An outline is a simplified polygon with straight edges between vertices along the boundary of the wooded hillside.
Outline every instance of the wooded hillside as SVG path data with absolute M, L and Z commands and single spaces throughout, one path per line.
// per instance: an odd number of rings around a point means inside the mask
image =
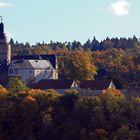
M 9 87 L 9 91 L 1 86 L 0 89 L 0 139 L 3 140 L 57 140 L 114 140 L 112 139 L 119 140 L 140 140 L 140 97 L 129 97 L 125 96 L 117 90 L 113 89 L 107 90 L 103 90 L 101 95 L 92 97 L 86 96 L 80 96 L 80 92 L 74 90 L 70 90 L 66 91 L 64 95 L 59 94 L 53 90 L 48 90 L 46 91 L 29 89 L 25 88 L 20 82 L 19 87 L 15 87 L 14 84 Z
M 129 83 L 134 82 L 140 82 L 140 40 L 134 36 L 133 38 L 123 38 L 117 39 L 119 38 L 114 38 L 110 39 L 108 38 L 100 42 L 94 37 L 92 41 L 88 40 L 86 43 L 82 44 L 81 43 L 77 41 L 69 42 L 61 43 L 63 42 L 51 42 L 47 44 L 48 43 L 38 43 L 35 45 L 31 45 L 28 43 L 22 44 L 24 43 L 13 42 L 15 41 L 11 40 L 10 43 L 13 49 L 12 49 L 14 54 L 16 55 L 20 54 L 20 55 L 43 54 L 57 54 L 58 56 L 59 74 L 59 78 L 62 79 L 68 79 L 68 78 L 77 80 L 92 79 L 96 78 L 96 76 L 95 76 L 100 69 L 104 69 L 110 72 L 112 76 L 106 78 L 112 79 L 119 82 L 124 88 L 128 87 Z M 78 72 L 75 71 L 77 70 Z

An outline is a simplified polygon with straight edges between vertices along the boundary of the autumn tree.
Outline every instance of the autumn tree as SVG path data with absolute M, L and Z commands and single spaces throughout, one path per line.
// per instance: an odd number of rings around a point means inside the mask
M 67 77 L 66 75 L 67 78 L 74 79 L 80 81 L 85 80 L 89 80 L 94 79 L 94 74 L 95 76 L 96 72 L 97 69 L 93 62 L 92 55 L 90 52 L 81 50 L 76 50 L 78 51 L 73 52 L 67 56 L 67 58 L 64 63 L 64 68 L 67 73 L 66 72 Z
M 6 96 L 8 92 L 7 89 L 5 89 L 1 84 L 0 86 L 0 97 L 2 97 Z

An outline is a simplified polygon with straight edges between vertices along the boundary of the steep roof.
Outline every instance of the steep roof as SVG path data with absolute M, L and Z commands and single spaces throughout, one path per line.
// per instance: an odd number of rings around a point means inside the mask
M 0 26 L 0 40 L 5 40 L 6 38 L 4 32 L 4 25 L 1 21 Z
M 72 84 L 73 84 L 73 80 L 50 80 L 44 79 L 46 80 L 41 80 L 37 83 L 33 85 L 35 86 L 32 86 L 36 89 L 67 89 L 71 88 Z
M 49 60 L 53 67 L 56 68 L 57 63 L 56 65 L 57 61 L 57 56 L 54 54 L 50 54 L 52 55 L 29 55 L 19 56 L 15 56 L 11 59 L 16 60 L 20 60 L 24 59 L 25 60 L 30 60 L 28 59 L 33 60 Z
M 109 86 L 112 81 L 110 80 L 87 80 L 83 81 L 80 85 L 80 89 L 81 88 L 89 89 L 87 88 L 91 89 L 96 90 L 101 90 L 109 88 Z
M 33 68 L 37 69 L 38 68 L 42 69 L 43 68 L 53 68 L 53 67 L 50 62 L 51 61 L 45 60 L 28 60 L 26 61 L 30 61 L 29 62 Z
M 17 69 L 25 69 L 26 68 L 27 69 L 32 68 L 32 67 L 28 60 L 18 60 L 14 61 L 11 63 L 12 67 L 16 68 Z
M 12 64 L 14 68 L 21 69 L 26 69 L 24 68 L 29 69 L 29 68 L 32 69 L 30 68 L 37 69 L 43 69 L 52 68 L 52 66 L 48 60 L 15 60 L 15 62 L 14 60 Z

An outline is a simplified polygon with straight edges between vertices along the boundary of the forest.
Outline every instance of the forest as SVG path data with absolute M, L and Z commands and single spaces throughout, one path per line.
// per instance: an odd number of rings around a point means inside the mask
M 99 96 L 87 96 L 89 91 L 85 90 L 84 96 L 81 90 L 66 90 L 64 94 L 61 94 L 52 89 L 47 90 L 33 89 L 26 86 L 17 78 L 11 78 L 7 88 L 0 86 L 0 140 L 140 140 L 140 97 L 121 93 L 121 91 L 117 89 L 104 89 Z M 88 40 L 84 45 L 77 41 L 60 43 L 62 42 L 51 42 L 48 44 L 44 43 L 36 43 L 36 45 L 31 45 L 28 43 L 22 43 L 16 42 L 11 39 L 10 43 L 12 47 L 12 51 L 14 55 L 51 54 L 56 54 L 58 57 L 58 61 L 59 79 L 74 79 L 78 82 L 85 80 L 96 79 L 101 79 L 97 76 L 99 70 L 104 69 L 110 73 L 108 77 L 101 77 L 105 79 L 112 79 L 115 81 L 119 81 L 123 88 L 127 88 L 130 82 L 140 82 L 140 40 L 135 37 L 131 38 L 114 38 L 110 39 L 108 38 L 100 42 L 94 37 L 92 41 Z
M 50 41 L 50 43 L 36 43 L 36 45 L 31 45 L 27 42 L 28 43 L 20 43 L 11 39 L 10 43 L 12 47 L 12 50 L 13 54 L 18 55 L 18 54 L 22 55 L 43 54 L 56 54 L 58 57 L 58 63 L 59 79 L 74 79 L 78 81 L 90 79 L 98 79 L 99 77 L 95 75 L 98 75 L 98 70 L 104 69 L 110 73 L 110 77 L 102 77 L 105 79 L 113 79 L 113 80 L 118 82 L 120 86 L 120 88 L 128 88 L 130 83 L 136 82 L 139 83 L 140 81 L 140 39 L 139 39 L 135 36 L 131 37 L 133 38 L 111 38 L 111 39 L 107 37 L 105 40 L 99 42 L 94 36 L 93 40 L 89 40 L 86 42 L 82 44 L 78 41 L 68 42 L 61 43 L 63 42 L 56 42 Z
M 24 85 L 21 81 L 16 78 L 10 80 L 9 86 L 6 90 L 4 87 L 0 86 L 0 140 L 140 140 L 140 97 L 132 96 L 124 96 L 119 90 L 115 89 L 109 89 L 103 90 L 100 96 L 84 96 L 77 90 L 67 90 L 63 95 L 58 93 L 52 89 L 44 91 L 37 89 L 30 89 Z

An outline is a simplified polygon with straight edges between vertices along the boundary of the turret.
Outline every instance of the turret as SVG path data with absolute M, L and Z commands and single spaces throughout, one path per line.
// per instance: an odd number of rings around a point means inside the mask
M 7 41 L 6 36 L 4 32 L 4 24 L 2 20 L 2 17 L 0 17 L 1 18 L 0 29 L 0 65 L 9 65 L 11 62 L 11 47 L 9 43 L 7 43 Z
M 5 40 L 6 39 L 4 31 L 4 25 L 2 21 L 2 17 L 1 19 L 0 28 L 0 40 Z

